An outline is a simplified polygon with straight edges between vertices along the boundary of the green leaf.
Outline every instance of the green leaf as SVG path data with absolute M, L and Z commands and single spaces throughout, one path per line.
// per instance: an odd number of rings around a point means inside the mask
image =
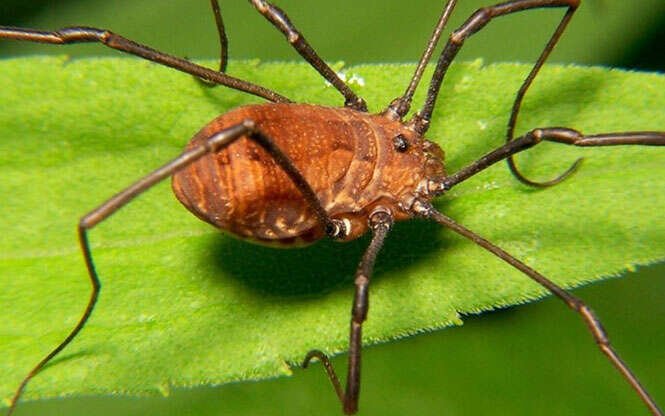
M 224 236 L 184 211 L 163 182 L 96 228 L 90 236 L 103 287 L 96 311 L 77 339 L 29 384 L 24 398 L 44 398 L 76 394 L 167 394 L 171 386 L 194 386 L 285 375 L 313 347 L 332 353 L 346 351 L 353 272 L 368 239 L 345 244 L 324 241 L 304 249 L 280 250 L 256 246 Z M 34 58 L 0 61 L 0 192 L 3 198 L 0 208 L 0 266 L 2 318 L 0 365 L 0 397 L 8 399 L 28 370 L 65 337 L 80 317 L 91 290 L 74 231 L 78 218 L 136 179 L 178 154 L 192 134 L 213 117 L 238 105 L 260 100 L 224 88 L 206 89 L 190 77 L 150 63 L 129 59 Z M 542 179 L 556 176 L 581 154 L 587 159 L 575 177 L 542 192 L 521 186 L 501 163 L 459 186 L 437 203 L 440 209 L 566 287 L 617 275 L 628 268 L 665 259 L 665 152 L 655 147 L 572 148 L 546 143 L 517 157 L 528 177 Z M 364 335 L 369 344 L 461 323 L 460 315 L 538 299 L 545 294 L 540 287 L 478 247 L 429 222 L 413 221 L 397 224 L 379 258 L 371 289 L 371 308 Z M 588 132 L 664 129 L 665 76 L 603 69 L 551 66 L 545 68 L 527 97 L 517 131 L 538 127 L 566 125 Z M 446 79 L 429 136 L 445 149 L 450 173 L 502 143 L 512 99 L 529 66 L 516 64 L 487 65 L 476 62 L 454 66 Z M 275 89 L 298 101 L 338 105 L 341 97 L 305 64 L 231 63 L 229 73 Z M 352 85 L 377 112 L 404 89 L 413 68 L 409 65 L 376 65 L 344 69 L 348 77 L 362 77 L 364 85 Z

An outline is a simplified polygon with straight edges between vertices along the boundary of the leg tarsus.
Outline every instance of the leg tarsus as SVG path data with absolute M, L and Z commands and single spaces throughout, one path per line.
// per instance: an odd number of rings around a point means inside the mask
M 653 415 L 662 416 L 662 412 L 646 390 L 624 361 L 612 346 L 608 336 L 601 322 L 593 310 L 586 305 L 583 301 L 571 295 L 570 296 L 576 300 L 577 308 L 572 308 L 580 314 L 587 325 L 601 351 L 636 391 L 643 400 Z
M 558 176 L 550 180 L 544 181 L 533 181 L 524 176 L 517 167 L 512 155 L 506 159 L 510 171 L 514 177 L 524 184 L 530 186 L 540 188 L 545 188 L 553 186 L 565 180 L 577 172 L 585 158 L 579 158 L 565 171 Z
M 342 389 L 341 384 L 332 364 L 329 358 L 326 354 L 319 350 L 310 350 L 307 354 L 304 360 L 303 359 L 302 367 L 306 369 L 309 365 L 312 359 L 316 358 L 322 363 L 329 379 L 341 403 L 344 403 L 344 393 Z
M 96 304 L 101 288 L 101 282 L 95 270 L 87 237 L 87 232 L 91 226 L 82 219 L 78 227 L 78 234 L 80 244 L 88 271 L 92 288 L 88 302 L 84 311 L 76 325 L 69 333 L 61 343 L 59 344 L 38 362 L 23 379 L 12 397 L 8 411 L 6 416 L 11 416 L 16 408 L 18 401 L 30 380 L 40 372 L 48 362 L 61 352 L 77 335 L 82 330 L 92 313 Z

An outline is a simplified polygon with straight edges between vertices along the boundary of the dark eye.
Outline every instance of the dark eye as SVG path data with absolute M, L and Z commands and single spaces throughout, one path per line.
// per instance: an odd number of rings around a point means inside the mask
M 396 151 L 401 152 L 405 152 L 408 150 L 409 144 L 407 138 L 402 134 L 397 134 L 393 139 L 393 144 Z

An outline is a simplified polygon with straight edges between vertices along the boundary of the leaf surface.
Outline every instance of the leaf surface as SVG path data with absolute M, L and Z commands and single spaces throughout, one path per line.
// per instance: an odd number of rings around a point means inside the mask
M 227 237 L 191 216 L 172 196 L 166 180 L 90 232 L 90 237 L 103 288 L 96 310 L 80 336 L 28 385 L 25 398 L 44 398 L 76 394 L 167 394 L 170 388 L 282 376 L 313 347 L 335 354 L 346 349 L 354 270 L 368 239 L 345 244 L 324 241 L 301 249 L 279 250 L 257 246 Z M 235 106 L 260 100 L 225 88 L 210 89 L 175 71 L 132 59 L 83 59 L 37 57 L 0 61 L 0 193 L 3 197 L 0 207 L 0 299 L 2 324 L 0 338 L 0 397 L 9 398 L 28 370 L 65 337 L 80 317 L 91 290 L 74 231 L 78 218 L 133 181 L 179 154 L 187 141 L 204 123 Z M 655 147 L 572 148 L 546 143 L 517 157 L 522 170 L 531 178 L 546 179 L 557 175 L 580 155 L 586 159 L 579 173 L 562 184 L 543 191 L 522 187 L 501 163 L 457 187 L 437 203 L 439 209 L 499 245 L 567 288 L 618 274 L 624 270 L 665 259 L 665 152 Z M 460 315 L 528 301 L 546 294 L 536 284 L 481 249 L 432 223 L 416 221 L 397 224 L 378 260 L 371 288 L 371 310 L 364 332 L 366 342 L 375 343 L 461 323 Z M 605 69 L 547 66 L 527 96 L 517 130 L 566 125 L 588 133 L 633 130 L 662 130 L 665 125 L 665 76 Z M 475 62 L 455 65 L 445 81 L 428 137 L 445 148 L 448 172 L 453 172 L 503 143 L 511 101 L 529 67 L 517 64 L 484 65 Z M 233 62 L 230 74 L 275 89 L 299 102 L 339 105 L 341 97 L 304 64 Z M 374 65 L 344 69 L 348 78 L 363 79 L 352 85 L 369 103 L 372 111 L 379 111 L 407 85 L 412 65 Z

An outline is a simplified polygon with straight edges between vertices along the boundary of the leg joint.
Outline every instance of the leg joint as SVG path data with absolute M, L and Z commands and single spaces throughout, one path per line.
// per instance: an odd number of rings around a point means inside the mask
M 242 125 L 250 132 L 252 132 L 252 133 L 257 131 L 257 129 L 255 121 L 251 119 L 245 119 L 242 121 Z
M 577 310 L 578 310 L 587 324 L 597 344 L 603 349 L 610 346 L 610 342 L 608 337 L 600 321 L 595 313 L 585 304 L 581 304 Z
M 382 227 L 387 227 L 389 231 L 394 221 L 392 213 L 389 209 L 379 206 L 370 214 L 368 222 L 371 229 L 374 231 Z

